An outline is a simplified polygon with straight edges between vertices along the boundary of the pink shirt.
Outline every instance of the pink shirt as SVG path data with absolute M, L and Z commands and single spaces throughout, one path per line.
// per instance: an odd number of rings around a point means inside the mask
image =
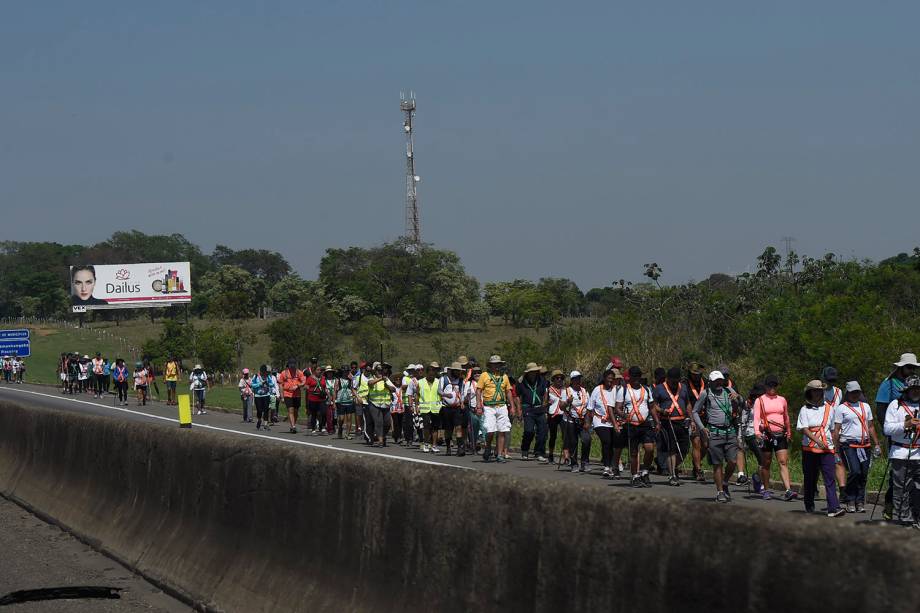
M 789 423 L 787 402 L 785 398 L 779 395 L 772 395 L 764 394 L 755 401 L 754 406 L 753 422 L 755 435 L 760 436 L 763 432 L 765 418 L 768 423 L 770 433 L 780 434 L 785 433 L 786 437 L 791 439 L 791 424 Z

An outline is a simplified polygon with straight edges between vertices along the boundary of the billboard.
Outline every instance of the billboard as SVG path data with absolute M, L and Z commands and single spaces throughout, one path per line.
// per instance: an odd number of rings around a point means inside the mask
M 71 266 L 70 271 L 72 310 L 76 313 L 97 309 L 106 309 L 171 306 L 171 305 L 191 302 L 190 262 L 171 262 L 110 265 L 87 265 Z

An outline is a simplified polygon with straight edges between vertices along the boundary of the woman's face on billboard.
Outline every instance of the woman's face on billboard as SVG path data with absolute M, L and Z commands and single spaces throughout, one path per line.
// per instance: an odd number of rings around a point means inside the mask
M 94 274 L 88 270 L 78 270 L 73 277 L 73 292 L 82 300 L 89 300 L 92 296 L 96 280 Z

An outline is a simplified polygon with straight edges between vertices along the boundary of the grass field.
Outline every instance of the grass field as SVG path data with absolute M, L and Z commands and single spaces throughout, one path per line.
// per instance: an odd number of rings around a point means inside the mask
M 30 382 L 57 384 L 56 366 L 60 353 L 72 351 L 92 355 L 97 351 L 109 357 L 123 357 L 127 360 L 133 360 L 136 354 L 131 349 L 139 347 L 149 338 L 159 336 L 162 324 L 141 320 L 135 320 L 116 326 L 111 321 L 85 325 L 83 329 L 49 326 L 27 326 L 31 331 L 32 356 L 28 360 L 27 378 Z M 497 350 L 499 343 L 527 336 L 543 342 L 543 335 L 529 329 L 517 329 L 494 323 L 486 329 L 462 329 L 445 332 L 394 332 L 391 341 L 394 356 L 384 356 L 398 367 L 412 362 L 436 359 L 444 362 L 462 354 L 476 356 L 481 362 Z M 269 341 L 262 332 L 267 322 L 255 320 L 243 324 L 256 340 L 244 348 L 243 363 L 251 368 L 268 362 Z M 209 392 L 208 405 L 241 413 L 239 395 L 235 383 L 228 385 L 216 386 Z M 801 463 L 798 450 L 794 448 L 790 462 L 792 481 L 801 482 Z M 883 470 L 883 462 L 875 462 L 870 477 L 870 487 L 878 488 Z M 522 426 L 516 422 L 512 432 L 512 447 L 518 448 L 522 434 Z M 346 337 L 343 352 L 347 354 L 351 346 L 350 339 Z M 775 479 L 779 479 L 778 465 L 774 462 L 772 473 Z M 688 457 L 683 465 L 687 471 L 692 466 Z M 750 456 L 747 472 L 755 464 Z M 561 434 L 556 453 L 561 453 Z M 594 443 L 591 450 L 599 450 L 599 444 Z M 442 355 L 434 348 L 436 342 L 441 349 Z M 24 326 L 1 326 L 9 329 Z M 195 321 L 196 325 L 209 323 Z

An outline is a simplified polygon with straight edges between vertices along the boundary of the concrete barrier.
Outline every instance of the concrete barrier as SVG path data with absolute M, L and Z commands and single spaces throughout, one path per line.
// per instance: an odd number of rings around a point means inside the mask
M 793 518 L 728 506 L 664 500 L 651 496 L 527 480 L 306 449 L 214 433 L 2 404 L 0 408 L 0 491 L 36 509 L 202 609 L 234 611 L 554 611 L 783 611 L 832 611 L 914 606 L 919 597 L 917 546 L 906 531 L 875 529 L 802 516 Z

